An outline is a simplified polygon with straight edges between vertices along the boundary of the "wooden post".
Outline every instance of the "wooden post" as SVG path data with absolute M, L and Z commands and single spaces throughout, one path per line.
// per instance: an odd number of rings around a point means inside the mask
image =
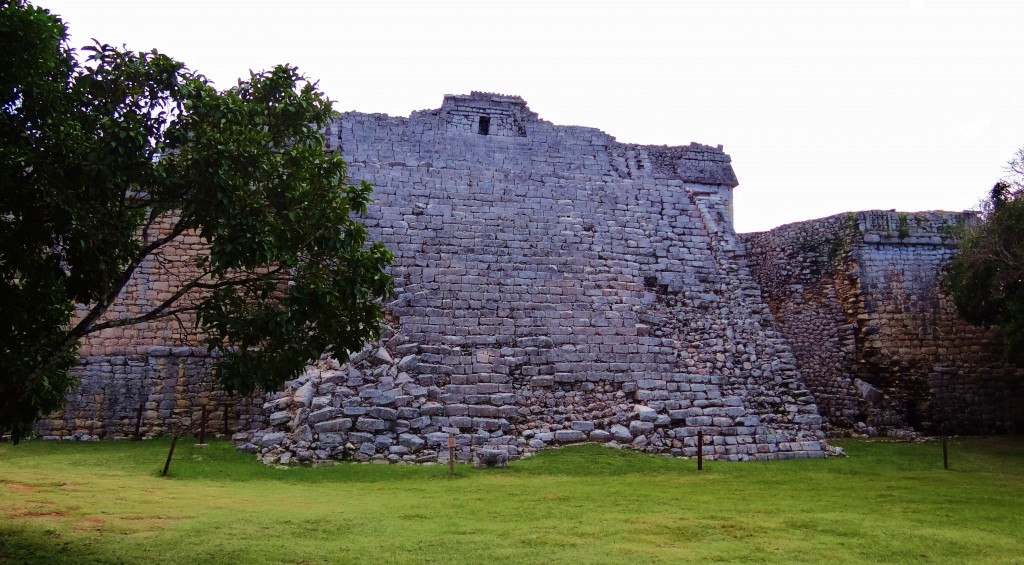
M 137 411 L 135 428 L 133 438 L 136 441 L 141 439 L 141 424 L 145 403 L 140 403 Z
M 456 439 L 454 435 L 450 435 L 447 441 L 449 452 L 449 478 L 454 477 L 455 473 L 456 447 Z
M 948 457 L 948 438 L 944 435 L 941 440 L 942 444 L 943 466 L 944 470 L 949 470 Z
M 208 417 L 208 406 L 204 403 L 201 410 L 201 417 L 199 439 L 199 445 L 206 446 L 206 429 Z
M 697 470 L 702 472 L 703 466 L 703 432 L 698 430 L 697 439 Z
M 170 448 L 161 476 L 166 477 L 179 436 L 180 432 L 179 431 L 175 431 Z

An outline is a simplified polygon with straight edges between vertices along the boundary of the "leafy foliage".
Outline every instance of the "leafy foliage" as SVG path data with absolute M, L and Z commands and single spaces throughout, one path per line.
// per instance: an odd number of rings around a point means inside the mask
M 964 231 L 960 251 L 948 265 L 943 280 L 946 291 L 951 294 L 959 313 L 967 320 L 975 324 L 1000 326 L 1006 342 L 1006 354 L 1009 360 L 1020 366 L 1024 366 L 1024 192 L 1017 176 L 1011 176 L 1009 180 L 1002 180 L 995 184 L 982 207 L 982 221 Z M 1019 173 L 1023 148 L 1009 165 L 1011 174 Z
M 322 129 L 334 114 L 329 100 L 291 65 L 252 75 L 231 89 L 217 91 L 205 78 L 157 51 L 134 53 L 99 43 L 87 49 L 86 63 L 79 65 L 67 43 L 66 29 L 59 17 L 19 0 L 0 0 L 0 42 L 25 48 L 0 50 L 0 311 L 0 428 L 10 429 L 15 439 L 27 434 L 38 417 L 59 407 L 74 380 L 68 375 L 79 339 L 96 331 L 191 313 L 211 351 L 222 353 L 219 377 L 229 389 L 244 392 L 276 386 L 301 371 L 304 363 L 326 351 L 340 357 L 376 335 L 391 281 L 385 270 L 392 256 L 380 243 L 368 245 L 366 231 L 351 215 L 365 212 L 372 188 L 368 184 L 348 185 L 345 161 L 326 149 Z M 142 261 L 187 232 L 201 235 L 210 252 L 199 259 L 194 277 L 149 311 L 120 319 L 104 315 Z M 172 219 L 171 230 L 157 228 Z

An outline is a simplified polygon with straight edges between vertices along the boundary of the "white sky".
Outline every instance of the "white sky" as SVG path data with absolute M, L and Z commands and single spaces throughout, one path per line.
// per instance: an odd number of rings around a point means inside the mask
M 692 141 L 725 146 L 741 183 L 735 192 L 736 231 L 753 231 L 855 209 L 960 210 L 974 207 L 1003 172 L 1003 165 L 1024 141 L 1024 3 L 1017 1 L 700 1 L 390 1 L 251 1 L 35 0 L 65 18 L 75 47 L 94 39 L 139 50 L 158 49 L 206 75 L 224 89 L 252 70 L 289 62 L 317 81 L 338 109 L 406 116 L 414 110 L 439 107 L 444 94 L 476 90 L 521 95 L 541 118 L 559 124 L 598 127 L 626 143 L 685 145 Z

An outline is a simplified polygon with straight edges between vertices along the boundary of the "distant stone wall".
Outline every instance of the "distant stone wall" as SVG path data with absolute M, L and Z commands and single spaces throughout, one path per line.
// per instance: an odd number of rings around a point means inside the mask
M 971 325 L 959 318 L 951 301 L 943 294 L 938 280 L 942 266 L 957 249 L 950 227 L 975 220 L 973 214 L 941 212 L 906 213 L 870 211 L 835 216 L 783 226 L 770 231 L 744 235 L 752 268 L 778 325 L 794 349 L 801 371 L 833 433 L 858 432 L 894 432 L 909 428 L 929 432 L 983 433 L 1024 429 L 1024 372 L 1004 363 L 1001 352 L 1002 343 L 998 331 Z

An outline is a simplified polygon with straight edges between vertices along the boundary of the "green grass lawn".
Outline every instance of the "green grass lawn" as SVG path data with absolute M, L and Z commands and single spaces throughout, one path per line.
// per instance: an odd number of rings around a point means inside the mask
M 943 470 L 939 443 L 905 444 L 848 440 L 841 442 L 851 457 L 762 463 L 708 462 L 700 474 L 694 461 L 652 456 L 588 445 L 549 451 L 502 469 L 474 469 L 460 465 L 453 480 L 444 466 L 423 467 L 349 464 L 315 469 L 266 467 L 221 441 L 202 449 L 180 440 L 168 479 L 159 476 L 170 441 L 78 443 L 29 441 L 20 445 L 0 444 L 0 563 L 484 563 L 877 562 L 1024 563 L 1024 437 L 960 438 L 950 443 L 951 470 Z

